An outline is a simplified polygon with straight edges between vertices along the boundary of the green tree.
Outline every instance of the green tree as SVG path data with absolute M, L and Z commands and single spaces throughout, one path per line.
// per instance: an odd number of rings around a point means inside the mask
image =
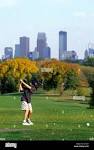
M 82 70 L 88 81 L 89 85 L 92 89 L 91 98 L 89 102 L 90 108 L 94 108 L 94 68 L 92 67 L 82 67 Z
M 94 57 L 89 57 L 85 60 L 84 61 L 84 65 L 89 66 L 93 66 L 94 68 Z
M 73 70 L 69 70 L 66 74 L 64 81 L 64 85 L 65 89 L 76 89 L 79 84 L 79 78 L 75 71 Z
M 54 89 L 56 89 L 58 85 L 58 73 L 54 74 L 52 74 L 51 78 L 47 79 L 49 78 L 45 78 L 43 84 L 43 88 L 47 90 Z
M 16 83 L 13 77 L 9 76 L 7 77 L 2 78 L 0 84 L 1 82 L 0 87 L 0 89 L 2 94 L 5 93 L 11 93 L 15 91 L 16 91 Z

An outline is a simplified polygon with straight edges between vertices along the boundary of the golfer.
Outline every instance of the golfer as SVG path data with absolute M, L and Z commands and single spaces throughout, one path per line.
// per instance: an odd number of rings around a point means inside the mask
M 32 94 L 35 89 L 33 85 L 31 84 L 32 85 L 28 85 L 26 82 L 26 80 L 22 80 L 21 78 L 20 82 L 19 91 L 22 93 L 21 100 L 22 101 L 21 108 L 24 112 L 24 119 L 22 124 L 25 125 L 33 125 L 33 123 L 30 119 L 32 116 L 32 111 L 31 98 Z

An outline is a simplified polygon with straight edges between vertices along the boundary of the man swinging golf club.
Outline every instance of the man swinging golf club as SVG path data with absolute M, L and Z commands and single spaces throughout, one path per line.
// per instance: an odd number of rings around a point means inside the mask
M 32 94 L 35 89 L 34 85 L 30 84 L 32 85 L 28 85 L 26 82 L 26 80 L 22 80 L 21 78 L 20 83 L 19 90 L 22 94 L 21 99 L 22 104 L 21 102 L 21 108 L 24 112 L 24 119 L 22 124 L 25 125 L 33 125 L 33 123 L 30 119 L 32 115 L 32 106 L 31 101 L 32 97 L 31 99 Z

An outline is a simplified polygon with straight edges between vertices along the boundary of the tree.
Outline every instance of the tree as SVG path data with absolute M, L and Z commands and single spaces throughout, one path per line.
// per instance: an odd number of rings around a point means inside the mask
M 79 84 L 79 79 L 77 75 L 74 70 L 69 70 L 66 74 L 64 81 L 66 81 L 64 83 L 65 87 L 64 85 L 65 89 L 76 89 Z
M 92 67 L 82 67 L 83 72 L 85 75 L 88 81 L 89 85 L 91 88 L 92 89 L 91 98 L 89 102 L 90 108 L 94 108 L 94 68 Z
M 19 81 L 22 77 L 22 79 L 27 78 L 28 80 L 31 79 L 33 73 L 37 73 L 38 72 L 38 68 L 35 61 L 32 61 L 26 58 L 17 58 L 13 59 L 7 60 L 1 63 L 0 64 L 0 78 L 1 82 L 2 82 L 9 77 L 9 78 L 11 77 L 15 80 L 16 86 L 17 89 L 18 87 Z M 5 86 L 4 87 L 6 90 Z
M 0 90 L 2 94 L 5 93 L 11 93 L 15 91 L 16 91 L 16 83 L 13 77 L 9 76 L 8 77 L 4 77 L 1 81 L 0 88 Z
M 89 78 L 89 82 L 91 89 L 92 87 L 91 98 L 89 102 L 90 106 L 91 109 L 93 107 L 94 109 L 94 74 L 90 74 Z
M 64 69 L 62 63 L 60 61 L 53 59 L 52 60 L 48 60 L 40 61 L 38 64 L 38 65 L 40 72 L 41 77 L 43 85 L 43 88 L 49 90 L 55 88 L 57 88 L 58 84 L 60 81 L 61 80 L 63 79 L 64 71 Z
M 52 74 L 51 78 L 49 79 L 45 78 L 43 84 L 43 88 L 47 90 L 54 89 L 56 89 L 58 84 L 58 79 L 56 78 L 58 78 L 57 74 Z
M 51 89 L 56 88 L 62 84 L 63 83 L 67 73 L 70 71 L 68 70 L 73 70 L 73 72 L 77 75 L 75 76 L 79 76 L 80 68 L 81 67 L 77 64 L 74 64 L 62 62 L 55 59 L 50 59 L 52 60 L 46 60 L 38 62 L 38 66 L 40 71 L 42 82 L 43 80 L 43 87 L 46 89 Z
M 94 57 L 89 57 L 85 60 L 84 61 L 84 65 L 89 66 L 93 66 L 94 68 Z
M 0 77 L 4 77 L 9 76 L 11 75 L 14 79 L 15 77 L 15 80 L 20 80 L 18 79 L 23 78 L 32 74 L 32 73 L 36 73 L 38 70 L 37 65 L 36 67 L 36 62 L 34 61 L 30 61 L 29 59 L 25 58 L 14 58 L 16 59 L 12 59 L 2 62 L 0 65 Z

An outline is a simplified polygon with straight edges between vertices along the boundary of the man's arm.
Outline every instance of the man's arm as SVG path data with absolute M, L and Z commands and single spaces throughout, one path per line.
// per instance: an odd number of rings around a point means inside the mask
M 21 84 L 20 82 L 19 88 L 19 92 L 23 91 L 23 89 Z
M 27 84 L 22 80 L 20 80 L 21 82 L 22 83 L 29 89 L 31 90 L 31 86 L 30 86 Z

